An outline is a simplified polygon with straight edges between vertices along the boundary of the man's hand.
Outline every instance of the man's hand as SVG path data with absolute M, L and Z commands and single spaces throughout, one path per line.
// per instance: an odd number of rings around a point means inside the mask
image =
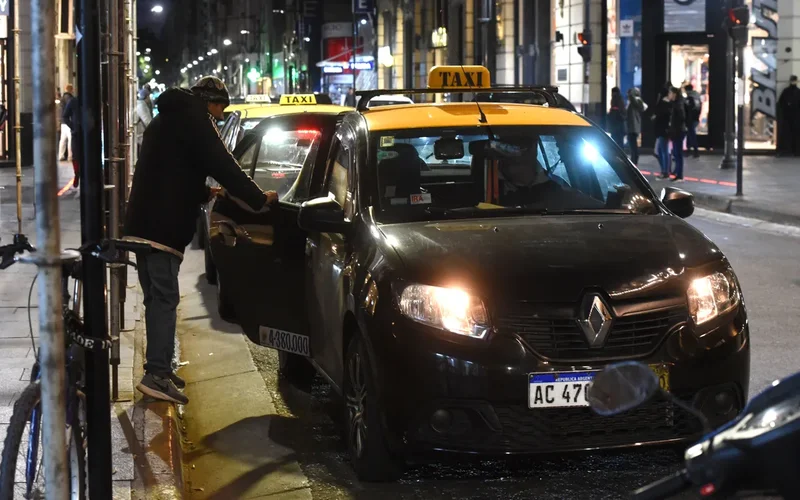
M 274 204 L 278 202 L 278 196 L 277 192 L 273 191 L 265 191 L 264 194 L 266 195 L 267 199 L 267 204 L 272 205 L 270 204 Z
M 215 197 L 224 195 L 224 189 L 221 187 L 210 187 L 209 190 L 210 195 L 209 197 L 209 201 L 210 201 L 215 198 Z

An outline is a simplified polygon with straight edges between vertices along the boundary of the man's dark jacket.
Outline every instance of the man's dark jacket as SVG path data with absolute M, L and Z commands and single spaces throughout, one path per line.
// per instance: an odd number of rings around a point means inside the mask
M 229 193 L 257 211 L 264 208 L 267 200 L 266 195 L 240 167 L 222 142 L 212 116 L 208 113 L 206 103 L 187 90 L 174 88 L 165 92 L 157 100 L 158 114 L 146 129 L 134 175 L 125 222 L 125 236 L 132 239 L 145 240 L 157 248 L 181 255 L 193 237 L 200 206 L 210 198 L 205 179 L 210 176 L 220 183 Z

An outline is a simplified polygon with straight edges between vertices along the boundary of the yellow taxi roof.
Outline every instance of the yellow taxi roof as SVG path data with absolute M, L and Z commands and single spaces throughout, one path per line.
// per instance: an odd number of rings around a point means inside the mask
M 262 106 L 265 104 L 251 103 L 238 103 L 236 104 L 232 104 L 224 109 L 224 113 L 231 113 L 236 111 L 240 111 L 254 107 Z
M 290 105 L 267 104 L 243 109 L 242 110 L 242 118 L 250 119 L 255 118 L 264 118 L 272 116 L 302 113 L 309 112 L 324 114 L 336 114 L 347 111 L 352 111 L 353 107 L 349 107 L 334 105 Z
M 386 106 L 369 109 L 362 112 L 370 131 L 375 131 L 443 127 L 466 127 L 483 125 L 478 122 L 480 114 L 474 101 L 461 103 L 438 103 L 408 104 L 397 106 Z M 563 109 L 526 104 L 508 103 L 488 103 L 479 103 L 490 126 L 529 125 L 591 126 L 588 122 L 579 115 Z

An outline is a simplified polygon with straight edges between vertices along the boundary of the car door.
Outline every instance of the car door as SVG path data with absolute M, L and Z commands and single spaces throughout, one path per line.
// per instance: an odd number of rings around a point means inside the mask
M 343 315 L 347 308 L 348 279 L 352 278 L 352 269 L 348 265 L 349 245 L 344 235 L 336 233 L 311 233 L 308 238 L 306 249 L 307 257 L 307 282 L 308 312 L 312 330 L 323 339 L 321 349 L 315 357 L 316 361 L 335 383 L 340 384 L 343 362 Z M 338 129 L 332 143 L 322 193 L 332 196 L 344 209 L 346 221 L 351 221 L 354 215 L 354 173 L 356 157 L 356 133 L 349 124 L 343 124 Z
M 267 213 L 257 214 L 244 209 L 229 197 L 221 197 L 214 206 L 220 217 L 220 235 L 214 243 L 214 249 L 225 255 L 228 282 L 224 283 L 230 293 L 237 320 L 252 342 L 297 354 L 309 356 L 317 348 L 308 332 L 304 298 L 305 246 L 306 234 L 299 229 L 297 222 L 300 204 L 310 198 L 312 192 L 317 192 L 324 173 L 324 157 L 328 149 L 336 120 L 334 115 L 299 114 L 267 118 L 245 139 L 254 141 L 255 159 L 249 173 L 262 189 L 277 191 L 280 202 Z

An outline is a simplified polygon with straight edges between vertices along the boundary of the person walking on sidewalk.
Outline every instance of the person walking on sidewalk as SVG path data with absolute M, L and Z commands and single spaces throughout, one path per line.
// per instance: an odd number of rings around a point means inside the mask
M 686 132 L 686 111 L 684 101 L 681 93 L 678 88 L 672 87 L 668 95 L 672 106 L 669 127 L 669 136 L 672 146 L 672 155 L 675 161 L 673 181 L 679 181 L 683 180 L 683 143 Z
M 686 95 L 685 102 L 687 137 L 687 152 L 694 150 L 693 157 L 699 158 L 699 151 L 696 131 L 699 124 L 702 103 L 700 94 L 694 90 L 692 84 L 685 85 Z
M 778 155 L 789 155 L 800 156 L 800 88 L 798 88 L 798 76 L 791 76 L 789 86 L 783 90 L 779 98 L 777 107 L 778 129 L 778 138 L 776 147 Z
M 610 108 L 607 115 L 607 121 L 606 125 L 607 131 L 615 142 L 622 148 L 624 147 L 625 127 L 626 118 L 625 117 L 625 105 L 624 100 L 618 87 L 614 87 L 611 91 L 611 95 Z
M 627 139 L 631 153 L 630 157 L 633 164 L 638 166 L 639 157 L 638 144 L 639 136 L 641 133 L 641 128 L 642 114 L 647 110 L 647 106 L 641 98 L 638 88 L 633 87 L 628 90 L 628 105 L 626 111 L 626 119 Z
M 80 173 L 80 166 L 82 149 L 81 124 L 81 109 L 79 99 L 73 96 L 65 106 L 62 115 L 62 122 L 69 128 L 71 136 L 72 151 L 71 153 L 74 176 L 73 181 L 73 188 L 79 187 Z
M 139 281 L 143 291 L 147 340 L 145 374 L 137 388 L 140 392 L 157 399 L 186 404 L 189 399 L 177 389 L 185 387 L 185 382 L 173 372 L 172 362 L 175 348 L 177 309 L 180 299 L 178 275 L 185 249 L 193 237 L 201 203 L 208 201 L 213 195 L 205 183 L 208 175 L 220 183 L 241 206 L 254 212 L 265 212 L 279 199 L 275 191 L 263 192 L 241 168 L 221 140 L 215 121 L 223 118 L 223 111 L 231 101 L 223 81 L 209 75 L 200 79 L 190 90 L 175 88 L 166 91 L 157 99 L 159 113 L 145 130 L 139 158 L 135 170 L 125 222 L 125 239 L 149 244 L 153 251 L 137 254 Z
M 65 161 L 72 160 L 73 155 L 72 144 L 72 132 L 68 124 L 66 124 L 63 118 L 66 107 L 71 100 L 74 99 L 74 88 L 71 84 L 67 84 L 64 92 L 60 99 L 60 118 L 61 116 L 59 151 L 58 155 L 61 161 Z
M 151 122 L 153 118 L 153 104 L 150 95 L 151 93 L 149 85 L 145 84 L 139 92 L 136 107 L 137 120 L 136 127 L 137 146 L 140 150 L 142 143 L 145 129 Z
M 658 101 L 655 106 L 652 118 L 654 127 L 654 134 L 656 138 L 655 149 L 655 154 L 658 159 L 661 171 L 661 178 L 669 178 L 670 168 L 669 145 L 669 129 L 671 114 L 671 104 L 668 97 L 668 92 L 664 92 L 659 95 Z

